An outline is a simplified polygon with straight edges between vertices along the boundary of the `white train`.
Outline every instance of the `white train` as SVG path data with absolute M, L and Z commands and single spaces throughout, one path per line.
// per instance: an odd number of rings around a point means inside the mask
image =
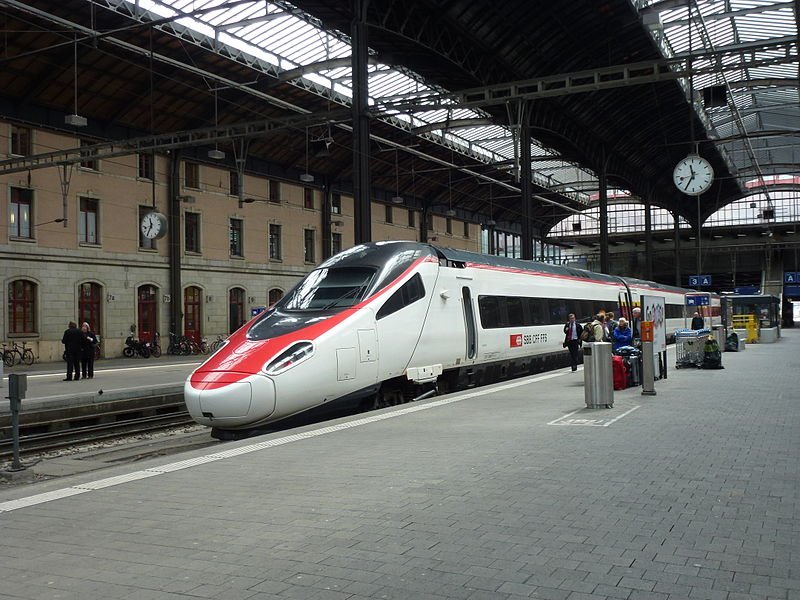
M 627 316 L 642 294 L 665 297 L 667 331 L 685 327 L 685 296 L 692 291 L 644 281 L 601 274 L 568 267 L 484 255 L 413 242 L 387 242 L 360 244 L 329 259 L 309 274 L 279 302 L 232 334 L 225 345 L 189 376 L 184 389 L 188 411 L 197 422 L 215 428 L 217 436 L 228 430 L 250 429 L 335 402 L 352 401 L 378 407 L 406 402 L 436 384 L 442 392 L 482 384 L 566 365 L 563 325 L 571 311 L 582 321 L 603 309 Z

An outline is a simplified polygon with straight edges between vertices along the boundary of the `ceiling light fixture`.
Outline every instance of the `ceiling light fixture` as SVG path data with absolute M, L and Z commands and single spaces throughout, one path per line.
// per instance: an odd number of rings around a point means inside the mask
M 208 157 L 214 160 L 222 160 L 226 157 L 225 152 L 219 150 L 217 143 L 215 141 L 215 148 L 207 152 Z M 214 94 L 215 122 L 215 127 L 218 127 L 218 91 L 215 87 Z
M 300 181 L 307 183 L 312 183 L 314 180 L 314 176 L 309 173 L 308 165 L 309 155 L 309 131 L 306 127 L 305 136 L 305 172 L 299 176 Z
M 399 191 L 399 163 L 398 150 L 399 149 L 395 148 L 395 164 L 396 186 L 396 194 L 391 199 L 392 204 L 403 204 L 404 200 Z
M 74 41 L 74 113 L 64 117 L 65 124 L 75 127 L 86 127 L 88 122 L 86 118 L 78 114 L 78 76 L 77 39 L 77 34 Z

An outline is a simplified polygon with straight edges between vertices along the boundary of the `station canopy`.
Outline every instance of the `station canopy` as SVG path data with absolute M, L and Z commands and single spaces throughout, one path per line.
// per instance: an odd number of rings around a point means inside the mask
M 457 208 L 466 219 L 503 221 L 510 229 L 520 224 L 518 131 L 520 103 L 465 103 L 463 91 L 546 78 L 567 83 L 531 99 L 534 217 L 543 232 L 566 216 L 592 206 L 598 195 L 598 172 L 606 170 L 611 197 L 627 201 L 647 195 L 654 204 L 691 219 L 695 213 L 694 199 L 678 194 L 671 182 L 672 166 L 694 146 L 713 163 L 718 178 L 702 218 L 764 185 L 795 180 L 798 157 L 793 142 L 799 123 L 796 3 L 774 0 L 613 0 L 590 6 L 510 0 L 455 0 L 443 6 L 430 0 L 370 0 L 366 18 L 369 29 L 369 93 L 373 116 L 372 186 L 407 199 L 424 198 L 434 209 Z M 71 73 L 49 82 L 52 63 L 32 55 L 65 45 L 64 38 L 81 33 L 77 70 L 83 74 L 75 103 L 102 117 L 116 116 L 124 127 L 161 132 L 289 113 L 307 114 L 348 108 L 352 98 L 349 31 L 353 2 L 257 0 L 6 0 L 6 16 L 24 15 L 25 24 L 48 23 L 52 38 L 19 28 L 21 52 L 27 62 L 6 57 L 10 69 L 0 76 L 5 92 L 49 107 L 72 97 Z M 263 161 L 315 171 L 346 180 L 351 167 L 348 119 L 332 119 L 283 144 L 261 144 Z M 629 65 L 661 64 L 661 77 L 639 83 Z M 599 85 L 571 89 L 589 73 Z M 137 52 L 136 69 L 129 57 L 114 64 L 111 56 Z M 193 96 L 180 91 L 181 82 L 201 93 Z M 162 85 L 165 78 L 177 83 L 172 90 Z M 309 160 L 309 138 L 315 149 Z

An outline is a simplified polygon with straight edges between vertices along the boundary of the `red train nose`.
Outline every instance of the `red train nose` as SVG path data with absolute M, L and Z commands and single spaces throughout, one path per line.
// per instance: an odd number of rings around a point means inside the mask
M 249 373 L 245 373 L 226 371 L 205 371 L 197 370 L 190 377 L 190 382 L 193 387 L 198 390 L 206 390 L 217 389 L 240 381 L 248 377 Z

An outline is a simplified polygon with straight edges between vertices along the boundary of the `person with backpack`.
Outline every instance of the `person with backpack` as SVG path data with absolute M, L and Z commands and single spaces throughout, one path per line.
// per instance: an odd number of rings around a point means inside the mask
M 583 326 L 577 322 L 574 312 L 568 315 L 568 320 L 564 327 L 565 338 L 562 346 L 568 349 L 570 354 L 571 367 L 573 372 L 577 371 L 577 367 L 579 358 L 579 349 L 582 344 L 581 335 L 583 330 Z
M 605 314 L 598 314 L 593 317 L 592 322 L 586 326 L 586 327 L 591 329 L 590 335 L 586 336 L 591 339 L 584 339 L 585 342 L 601 342 L 605 341 L 605 328 L 604 326 Z

